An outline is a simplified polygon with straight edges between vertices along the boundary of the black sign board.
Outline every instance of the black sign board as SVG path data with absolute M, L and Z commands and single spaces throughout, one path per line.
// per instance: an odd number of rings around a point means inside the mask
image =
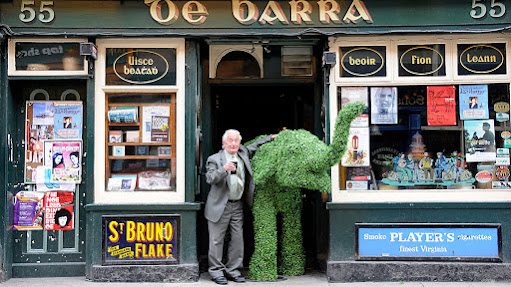
M 505 57 L 506 53 L 506 45 L 503 43 L 497 43 L 495 44 L 458 44 L 458 74 L 461 75 L 488 74 L 506 74 L 506 61 Z
M 39 71 L 57 71 L 61 70 L 74 71 L 84 70 L 84 57 L 80 55 L 80 43 L 42 43 L 18 42 L 15 46 L 15 53 L 16 57 L 15 64 L 16 70 Z
M 106 59 L 106 85 L 176 85 L 176 49 L 142 49 L 120 48 L 110 48 L 106 50 L 107 54 Z
M 341 67 L 340 70 L 340 77 L 382 77 L 386 76 L 386 47 L 340 47 L 339 51 Z
M 113 216 L 102 216 L 103 244 L 103 265 L 144 264 L 175 264 L 179 263 L 180 226 L 180 215 L 125 215 Z
M 424 45 L 416 46 L 406 45 L 398 46 L 399 66 L 399 76 L 446 76 L 445 65 L 445 44 L 435 44 L 433 45 Z

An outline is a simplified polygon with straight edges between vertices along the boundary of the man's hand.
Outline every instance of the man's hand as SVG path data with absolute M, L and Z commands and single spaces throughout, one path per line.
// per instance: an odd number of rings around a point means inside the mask
M 236 171 L 236 166 L 230 161 L 229 161 L 223 166 L 224 168 L 224 170 L 229 171 Z

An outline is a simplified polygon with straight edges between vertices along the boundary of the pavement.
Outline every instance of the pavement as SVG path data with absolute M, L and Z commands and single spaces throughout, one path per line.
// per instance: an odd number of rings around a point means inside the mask
M 329 283 L 324 273 L 317 273 L 312 273 L 301 276 L 288 277 L 283 280 L 279 280 L 275 282 L 256 282 L 236 283 L 229 281 L 228 285 L 218 285 L 213 282 L 207 273 L 202 273 L 199 281 L 192 283 L 112 283 L 94 282 L 86 280 L 85 277 L 33 278 L 14 278 L 0 284 L 3 287 L 24 287 L 28 286 L 33 287 L 77 286 L 82 287 L 150 287 L 178 287 L 227 286 L 250 287 L 256 286 L 271 287 L 279 287 L 283 286 L 296 287 L 302 286 L 305 287 L 321 287 L 325 286 L 344 287 L 511 287 L 511 282 L 368 282 L 346 283 Z

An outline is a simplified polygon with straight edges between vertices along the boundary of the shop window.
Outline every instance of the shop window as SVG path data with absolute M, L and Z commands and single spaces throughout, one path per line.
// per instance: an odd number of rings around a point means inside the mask
M 483 85 L 408 86 L 388 87 L 338 87 L 339 108 L 350 101 L 359 100 L 367 101 L 370 113 L 362 116 L 352 125 L 347 151 L 343 158 L 340 170 L 340 181 L 341 189 L 468 189 L 494 189 L 506 187 L 509 176 L 509 149 L 511 145 L 509 127 L 509 84 L 487 84 Z
M 106 132 L 108 136 L 106 146 L 106 190 L 110 192 L 119 191 L 176 191 L 176 95 L 172 94 L 143 94 L 139 95 L 127 94 L 107 94 L 106 127 Z
M 248 53 L 241 51 L 233 51 L 222 57 L 222 59 L 218 65 L 216 75 L 219 78 L 259 78 L 261 73 L 259 65 L 257 61 L 253 56 Z

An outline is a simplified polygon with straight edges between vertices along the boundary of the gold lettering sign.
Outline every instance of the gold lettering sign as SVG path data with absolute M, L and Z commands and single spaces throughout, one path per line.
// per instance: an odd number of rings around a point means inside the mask
M 440 52 L 430 47 L 424 46 L 419 46 L 408 49 L 404 52 L 400 58 L 400 66 L 410 74 L 422 76 L 434 74 L 436 72 L 441 69 L 444 64 L 444 58 Z M 432 65 L 432 70 L 425 72 L 421 72 L 413 69 L 416 68 L 422 68 L 426 65 Z M 432 52 L 431 56 L 423 56 L 420 52 L 425 50 L 428 50 Z M 438 55 L 440 62 L 434 60 L 435 55 Z M 407 65 L 404 61 L 405 59 L 409 59 L 409 63 Z M 433 66 L 436 65 L 436 68 Z
M 494 108 L 495 112 L 500 113 L 505 113 L 509 111 L 510 109 L 510 104 L 506 102 L 498 102 L 494 104 Z
M 365 47 L 359 47 L 351 50 L 343 55 L 341 62 L 342 68 L 347 72 L 353 75 L 362 77 L 369 76 L 373 75 L 377 73 L 383 68 L 385 64 L 384 57 L 377 51 L 373 49 Z M 363 73 L 355 71 L 357 67 L 361 67 L 367 71 Z M 357 52 L 365 52 L 363 56 L 357 55 Z M 369 55 L 366 54 L 369 53 Z
M 169 64 L 166 58 L 156 52 L 145 50 L 132 50 L 121 55 L 114 61 L 113 66 L 115 74 L 121 79 L 126 82 L 134 84 L 147 84 L 155 82 L 165 77 L 169 70 Z M 165 66 L 156 66 L 154 57 L 162 58 L 161 59 Z M 144 79 L 142 80 L 136 80 L 138 79 Z
M 501 67 L 504 63 L 504 56 L 500 50 L 493 46 L 484 44 L 477 44 L 479 45 L 474 45 L 467 48 L 460 54 L 460 64 L 468 71 L 479 74 L 486 74 L 495 71 Z

